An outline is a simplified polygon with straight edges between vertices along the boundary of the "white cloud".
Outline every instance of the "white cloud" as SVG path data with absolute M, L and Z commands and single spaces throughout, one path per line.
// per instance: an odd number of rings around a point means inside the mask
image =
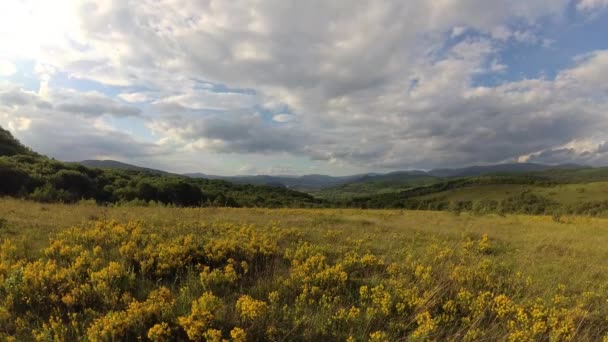
M 24 117 L 15 117 L 17 118 L 13 118 L 8 121 L 8 126 L 9 130 L 18 132 L 20 131 L 24 131 L 29 129 L 31 124 L 31 119 Z
M 247 108 L 251 108 L 260 102 L 259 98 L 253 94 L 229 92 L 216 92 L 205 89 L 200 90 L 193 90 L 178 94 L 164 97 L 154 102 L 161 110 L 172 114 L 174 110 L 230 110 Z
M 560 85 L 567 86 L 571 86 L 575 85 L 582 90 L 586 92 L 602 92 L 608 90 L 608 84 L 606 81 L 608 78 L 608 50 L 601 50 L 582 55 L 577 58 L 578 63 L 574 68 L 561 72 L 557 79 Z
M 11 62 L 6 60 L 1 60 L 0 58 L 0 77 L 5 76 L 11 76 L 16 73 L 17 69 L 15 65 Z
M 498 27 L 494 27 L 491 31 L 491 34 L 492 38 L 505 41 L 506 40 L 510 39 L 512 37 L 513 33 L 511 30 L 504 26 L 496 26 Z
M 98 1 L 76 1 L 65 14 L 68 24 L 53 34 L 49 48 L 29 50 L 33 59 L 51 71 L 39 73 L 47 78 L 38 94 L 25 92 L 0 93 L 16 108 L 26 102 L 40 114 L 49 111 L 63 119 L 75 117 L 86 122 L 101 117 L 145 119 L 138 108 L 123 103 L 152 103 L 149 126 L 163 144 L 197 155 L 201 151 L 219 153 L 297 155 L 317 160 L 376 168 L 429 167 L 515 159 L 525 154 L 557 148 L 584 135 L 599 134 L 605 127 L 606 52 L 599 51 L 578 59 L 572 68 L 560 72 L 555 80 L 542 78 L 507 82 L 492 86 L 477 86 L 478 79 L 510 71 L 499 52 L 507 46 L 519 44 L 547 44 L 536 28 L 538 19 L 561 15 L 569 0 L 452 1 L 292 1 L 276 0 L 188 1 L 184 0 Z M 118 100 L 99 93 L 64 91 L 52 88 L 56 72 L 118 88 Z M 577 4 L 580 9 L 606 2 L 583 0 Z M 279 113 L 266 120 L 256 113 Z M 37 118 L 32 118 L 32 127 L 37 127 Z
M 465 33 L 467 31 L 467 27 L 465 26 L 455 26 L 454 28 L 453 26 L 451 33 L 451 37 L 454 38 L 458 37 Z
M 123 93 L 118 95 L 118 97 L 127 102 L 132 103 L 140 103 L 148 101 L 149 99 L 148 95 L 144 93 Z
M 290 122 L 294 120 L 294 116 L 289 114 L 278 114 L 273 116 L 273 120 L 277 122 L 283 123 Z
M 577 9 L 584 11 L 590 11 L 596 9 L 600 9 L 606 7 L 608 7 L 608 0 L 580 0 L 577 5 Z

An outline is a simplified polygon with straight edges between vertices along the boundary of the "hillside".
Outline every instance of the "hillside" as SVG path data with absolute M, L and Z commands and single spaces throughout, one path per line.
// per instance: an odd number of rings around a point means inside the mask
M 0 159 L 0 196 L 11 196 L 43 202 L 61 202 L 72 203 L 84 199 L 90 199 L 102 204 L 119 204 L 156 202 L 164 205 L 187 206 L 275 207 L 308 207 L 319 206 L 323 202 L 307 194 L 283 188 L 236 184 L 220 180 L 194 179 L 179 175 L 174 175 L 164 172 L 111 161 L 88 162 L 93 168 L 76 163 L 66 163 L 53 160 L 32 152 L 12 137 L 11 133 L 2 129 L 2 139 L 0 143 L 0 151 L 4 151 Z
M 386 174 L 376 175 L 367 175 L 344 184 L 315 191 L 309 192 L 316 197 L 333 200 L 341 200 L 350 198 L 363 196 L 397 192 L 416 187 L 434 184 L 442 181 L 442 178 L 436 177 L 420 171 L 404 171 Z
M 288 176 L 254 176 L 220 177 L 216 179 L 192 178 L 200 175 L 178 175 L 110 160 L 100 161 L 90 160 L 79 163 L 65 163 L 49 159 L 32 152 L 11 136 L 10 132 L 3 130 L 0 150 L 5 154 L 0 157 L 0 175 L 4 181 L 0 184 L 0 195 L 19 197 L 44 202 L 73 202 L 83 199 L 91 199 L 104 204 L 140 202 L 156 202 L 167 205 L 188 206 L 281 207 L 341 207 L 394 208 L 546 214 L 559 212 L 595 215 L 603 215 L 608 212 L 608 168 L 592 168 L 573 165 L 552 166 L 537 164 L 508 164 L 425 171 L 403 171 L 384 174 L 370 174 L 335 177 L 322 175 Z M 299 192 L 293 189 L 305 190 L 309 193 Z
M 570 178 L 574 177 L 570 170 L 585 170 L 579 174 L 579 181 L 589 181 L 594 177 L 602 180 L 602 172 L 598 172 L 591 168 L 574 164 L 558 165 L 548 165 L 529 163 L 517 163 L 515 164 L 502 164 L 450 169 L 436 169 L 428 171 L 401 171 L 384 174 L 365 175 L 342 185 L 309 192 L 320 198 L 336 200 L 342 200 L 350 198 L 395 193 L 418 187 L 422 187 L 449 181 L 454 179 L 484 176 L 515 176 L 519 175 L 525 177 L 530 173 L 545 172 L 552 175 L 552 180 L 561 177 Z
M 113 160 L 84 160 L 76 163 L 87 167 L 94 168 L 107 169 L 124 170 L 144 172 L 152 174 L 161 175 L 170 175 L 171 173 L 165 171 L 143 167 L 138 166 L 125 163 Z
M 402 208 L 413 209 L 516 213 L 531 214 L 548 214 L 563 213 L 593 215 L 608 215 L 608 168 L 583 169 L 551 169 L 537 172 L 489 175 L 484 176 L 449 179 L 429 185 L 413 187 L 404 191 L 348 198 L 341 201 L 342 205 L 369 208 Z
M 505 173 L 509 174 L 518 173 L 525 173 L 543 171 L 551 169 L 577 169 L 586 168 L 586 166 L 574 164 L 550 165 L 531 163 L 504 163 L 506 164 L 501 164 L 481 166 L 474 166 L 462 168 L 450 169 L 435 169 L 428 172 L 431 176 L 447 178 L 450 177 L 472 177 L 492 174 Z
M 343 200 L 349 198 L 398 192 L 416 187 L 435 184 L 451 179 L 483 176 L 488 175 L 501 175 L 526 174 L 532 172 L 584 169 L 593 170 L 592 168 L 576 164 L 550 165 L 531 163 L 514 163 L 446 169 L 435 169 L 428 171 L 417 170 L 392 172 L 383 174 L 379 173 L 360 174 L 337 177 L 324 175 L 284 176 L 261 175 L 251 176 L 246 175 L 240 176 L 225 176 L 209 175 L 198 173 L 190 173 L 184 175 L 195 178 L 219 179 L 239 184 L 245 184 L 283 186 L 292 189 L 309 193 L 319 198 L 334 200 Z M 588 172 L 591 177 L 594 172 Z
M 312 191 L 335 186 L 358 180 L 366 175 L 355 175 L 339 177 L 335 177 L 326 175 L 315 175 L 315 174 L 299 176 L 283 176 L 261 175 L 226 176 L 208 175 L 200 173 L 186 173 L 185 176 L 196 178 L 219 179 L 229 181 L 233 183 L 242 184 L 265 185 L 282 186 L 301 191 Z
M 4 129 L 0 126 L 0 156 L 26 155 L 32 155 L 36 154 L 23 145 L 15 138 L 13 136 L 9 131 Z

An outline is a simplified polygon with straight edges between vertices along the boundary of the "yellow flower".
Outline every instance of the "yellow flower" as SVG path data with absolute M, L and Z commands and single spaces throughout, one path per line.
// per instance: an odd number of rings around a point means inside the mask
M 242 328 L 236 327 L 231 330 L 230 335 L 233 341 L 236 342 L 246 342 L 247 338 L 246 340 L 247 335 L 245 331 Z
M 416 316 L 416 321 L 418 325 L 417 329 L 411 334 L 415 338 L 420 338 L 425 337 L 434 332 L 437 328 L 437 323 L 433 319 L 428 311 L 424 311 L 426 312 L 421 313 Z
M 369 342 L 389 342 L 389 339 L 388 334 L 382 331 L 376 331 L 369 334 Z
M 206 341 L 209 342 L 222 342 L 222 334 L 220 330 L 214 329 L 208 329 L 203 335 Z
M 244 295 L 239 298 L 236 303 L 236 309 L 239 314 L 243 318 L 247 320 L 255 320 L 263 316 L 267 312 L 268 306 L 264 301 L 256 300 L 251 297 L 247 295 Z
M 202 339 L 210 324 L 215 318 L 215 314 L 223 305 L 220 299 L 211 293 L 210 292 L 206 292 L 199 298 L 192 303 L 191 315 L 187 316 L 178 317 L 178 322 L 184 329 L 191 340 L 198 340 Z
M 152 341 L 169 341 L 171 336 L 171 331 L 168 324 L 166 322 L 162 322 L 164 323 L 156 324 L 148 330 L 147 337 Z

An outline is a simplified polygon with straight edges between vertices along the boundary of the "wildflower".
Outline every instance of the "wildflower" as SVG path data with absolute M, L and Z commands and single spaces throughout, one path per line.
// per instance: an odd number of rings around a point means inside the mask
M 148 330 L 147 337 L 152 341 L 169 341 L 171 336 L 171 331 L 168 324 L 166 322 L 162 322 L 164 323 L 156 324 Z
M 201 340 L 211 323 L 215 318 L 216 312 L 221 308 L 223 304 L 219 298 L 209 292 L 206 292 L 199 298 L 192 303 L 191 314 L 188 316 L 183 316 L 178 318 L 178 322 L 184 329 L 191 340 Z
M 389 342 L 389 339 L 388 334 L 382 331 L 376 331 L 369 334 L 369 342 Z
M 267 304 L 263 301 L 256 300 L 251 297 L 247 295 L 244 295 L 239 298 L 236 303 L 236 309 L 239 314 L 243 318 L 247 320 L 255 320 L 259 318 L 265 314 L 268 308 Z
M 416 316 L 416 321 L 418 325 L 417 329 L 411 334 L 415 338 L 420 338 L 425 337 L 434 332 L 437 328 L 437 323 L 433 319 L 428 311 L 424 311 L 426 312 L 421 313 Z
M 231 330 L 230 335 L 233 341 L 234 342 L 246 342 L 247 338 L 247 336 L 246 332 L 242 328 L 236 327 Z

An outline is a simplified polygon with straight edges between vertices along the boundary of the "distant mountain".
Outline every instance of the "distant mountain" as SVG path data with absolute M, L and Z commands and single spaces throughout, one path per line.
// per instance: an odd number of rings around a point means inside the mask
M 289 188 L 300 189 L 320 189 L 344 184 L 365 176 L 367 175 L 357 175 L 338 177 L 314 174 L 301 176 L 274 176 L 266 175 L 244 176 L 224 176 L 210 175 L 199 173 L 189 173 L 183 175 L 193 178 L 197 178 L 218 179 L 240 184 L 264 185 L 279 186 L 281 185 Z
M 376 173 L 361 174 L 337 177 L 315 174 L 300 176 L 280 176 L 260 175 L 250 176 L 246 175 L 240 176 L 225 176 L 209 175 L 201 173 L 189 173 L 184 175 L 193 178 L 218 179 L 240 184 L 284 186 L 290 188 L 317 193 L 317 190 L 340 187 L 348 185 L 350 190 L 362 191 L 371 187 L 362 187 L 361 184 L 374 183 L 373 188 L 383 191 L 392 187 L 399 190 L 405 186 L 435 183 L 445 178 L 469 177 L 493 174 L 537 172 L 552 169 L 574 169 L 587 168 L 584 166 L 575 164 L 549 165 L 530 163 L 512 163 L 449 169 L 436 169 L 429 171 L 414 170 L 408 171 L 398 171 L 384 174 Z
M 344 191 L 349 193 L 384 192 L 396 191 L 413 186 L 436 183 L 448 178 L 473 177 L 494 174 L 508 174 L 537 172 L 555 169 L 562 169 L 567 170 L 589 168 L 586 166 L 574 164 L 548 165 L 532 163 L 511 163 L 459 168 L 436 169 L 429 171 L 416 170 L 391 172 L 386 174 L 374 173 L 360 174 L 345 176 L 332 176 L 317 174 L 312 174 L 300 176 L 282 175 L 255 175 L 223 176 L 200 173 L 187 173 L 182 175 L 190 178 L 201 179 L 222 180 L 237 184 L 264 185 L 276 187 L 283 187 L 318 194 L 320 190 L 330 189 L 330 193 Z M 112 160 L 86 160 L 78 163 L 85 166 L 97 168 L 141 171 L 159 175 L 168 175 L 172 174 L 165 171 L 137 166 Z
M 372 181 L 375 182 L 398 181 L 408 181 L 412 179 L 416 179 L 424 177 L 429 177 L 429 174 L 427 172 L 418 170 L 413 170 L 411 171 L 399 171 L 383 174 L 371 174 L 365 175 L 355 179 L 351 183 L 359 183 Z
M 109 169 L 126 170 L 144 172 L 157 175 L 171 175 L 171 173 L 165 171 L 143 167 L 133 165 L 113 160 L 84 160 L 76 163 L 84 166 L 92 168 Z
M 428 172 L 428 174 L 437 177 L 442 177 L 446 178 L 451 177 L 468 177 L 499 173 L 521 173 L 543 171 L 550 169 L 576 169 L 587 168 L 586 166 L 574 164 L 550 165 L 531 163 L 509 163 L 505 164 L 499 164 L 483 166 L 474 166 L 462 168 L 450 169 L 435 169 Z

